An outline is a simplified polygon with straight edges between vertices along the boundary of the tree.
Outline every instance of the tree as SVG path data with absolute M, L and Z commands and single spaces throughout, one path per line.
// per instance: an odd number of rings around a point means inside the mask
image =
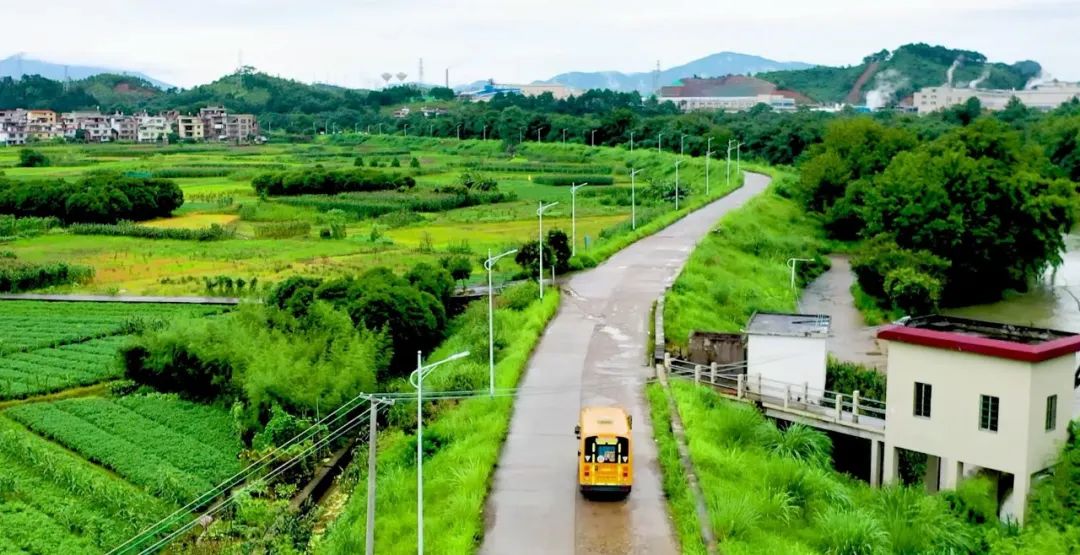
M 434 296 L 446 307 L 450 301 L 454 286 L 454 278 L 449 270 L 444 267 L 421 262 L 415 265 L 405 276 L 409 283 L 418 289 Z
M 400 162 L 398 158 L 397 157 L 393 157 L 390 163 L 390 167 L 392 167 L 396 168 L 400 167 Z
M 364 162 L 362 157 L 358 156 L 354 159 L 354 164 L 352 164 L 356 167 L 362 167 L 364 166 Z
M 569 271 L 569 262 L 572 250 L 569 239 L 564 231 L 557 229 L 553 229 L 548 231 L 544 246 L 550 247 L 553 259 L 551 262 L 554 266 L 557 273 L 561 274 Z
M 409 164 L 412 169 L 420 168 L 420 162 L 417 157 L 412 157 Z
M 526 275 L 531 277 L 535 277 L 539 275 L 539 268 L 540 250 L 538 241 L 529 241 L 522 245 L 515 256 L 515 262 L 522 268 Z M 548 264 L 555 257 L 550 244 L 545 243 L 543 253 L 545 264 Z
M 462 287 L 464 287 L 464 281 L 468 279 L 472 273 L 472 263 L 467 257 L 460 255 L 455 255 L 441 259 L 440 263 L 450 274 L 454 280 L 460 282 Z

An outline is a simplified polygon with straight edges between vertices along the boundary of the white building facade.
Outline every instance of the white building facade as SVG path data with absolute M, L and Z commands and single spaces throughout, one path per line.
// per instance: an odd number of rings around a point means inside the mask
M 1017 90 L 1007 90 L 960 88 L 945 86 L 923 88 L 914 94 L 913 103 L 919 114 L 926 114 L 965 103 L 971 98 L 977 98 L 984 108 L 995 111 L 1003 110 L 1014 96 L 1028 108 L 1045 111 L 1051 110 L 1075 98 L 1080 98 L 1080 83 L 1048 82 L 1029 89 Z
M 803 385 L 810 390 L 825 390 L 827 357 L 827 340 L 830 329 L 830 316 L 757 312 L 753 315 L 744 331 L 747 337 L 747 382 L 752 391 L 758 387 L 758 376 L 766 385 L 775 384 Z
M 982 471 L 999 482 L 1001 519 L 1022 522 L 1033 475 L 1053 465 L 1066 439 L 1071 412 L 1076 355 L 1080 348 L 1080 336 L 1062 332 L 941 317 L 928 317 L 881 329 L 877 338 L 888 341 L 888 375 L 883 482 L 896 481 L 900 448 L 928 455 L 926 483 L 929 490 L 954 489 L 963 477 Z

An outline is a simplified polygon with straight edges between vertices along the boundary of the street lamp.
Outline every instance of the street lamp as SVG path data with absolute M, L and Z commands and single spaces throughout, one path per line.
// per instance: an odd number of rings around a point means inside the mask
M 632 230 L 636 230 L 636 199 L 635 182 L 635 178 L 636 174 L 640 172 L 640 169 L 635 169 L 630 172 L 632 188 Z
M 523 141 L 523 137 L 524 129 L 519 129 L 519 143 L 520 145 Z
M 536 129 L 537 139 L 537 143 L 542 142 L 541 135 L 541 131 L 543 127 L 544 126 L 538 126 L 537 131 Z
M 457 126 L 457 138 L 460 142 L 461 138 L 461 129 L 463 124 L 459 123 Z
M 410 124 L 404 124 L 403 131 L 403 136 L 407 137 L 407 132 L 409 125 Z
M 685 139 L 686 135 L 684 134 L 683 133 L 680 137 L 680 156 L 684 156 L 685 146 Z
M 632 130 L 630 133 L 630 153 L 633 153 L 634 143 L 634 133 Z
M 489 126 L 485 124 L 483 127 L 482 132 L 482 137 L 486 142 L 486 130 L 488 127 Z
M 571 184 L 572 202 L 572 251 L 571 255 L 572 257 L 576 255 L 576 194 L 577 190 L 589 184 L 587 182 L 577 185 Z
M 378 126 L 378 134 L 381 135 L 382 133 L 383 123 L 379 123 Z
M 563 127 L 562 132 L 562 143 L 565 144 L 566 140 L 566 133 L 567 129 Z
M 422 380 L 438 366 L 470 355 L 468 351 L 458 353 L 440 361 L 423 366 L 421 352 L 417 350 L 417 369 L 410 374 L 409 382 L 417 391 L 417 497 L 418 555 L 423 555 L 423 489 L 422 466 Z
M 537 212 L 539 223 L 539 279 L 540 291 L 539 295 L 541 300 L 543 299 L 543 239 L 542 216 L 544 211 L 558 204 L 558 202 L 553 202 L 545 205 L 541 199 Z
M 679 208 L 679 167 L 683 161 L 682 159 L 678 159 L 675 163 L 675 210 L 677 211 Z
M 590 138 L 591 146 L 594 147 L 595 147 L 595 135 L 596 131 L 595 129 L 591 131 L 591 140 Z
M 707 142 L 706 163 L 706 195 L 708 198 L 710 191 L 710 158 L 712 153 L 711 148 L 712 137 L 709 137 Z
M 663 133 L 658 133 L 657 151 L 659 155 L 661 153 L 662 137 Z
M 736 171 L 737 175 L 740 175 L 741 169 L 741 147 L 745 143 L 739 142 L 736 144 L 737 164 Z
M 729 139 L 728 144 L 727 151 L 726 174 L 726 181 L 727 187 L 730 187 L 730 155 L 733 148 L 734 139 Z
M 489 373 L 490 381 L 489 390 L 490 396 L 494 397 L 495 373 L 494 352 L 493 343 L 494 339 L 493 330 L 493 283 L 492 274 L 495 263 L 500 259 L 506 256 L 516 253 L 518 249 L 513 249 L 493 257 L 489 248 L 487 260 L 483 263 L 488 275 L 489 318 Z

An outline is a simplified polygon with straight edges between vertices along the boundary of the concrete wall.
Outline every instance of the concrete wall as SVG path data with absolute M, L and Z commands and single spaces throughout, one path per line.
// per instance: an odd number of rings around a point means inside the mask
M 779 381 L 791 384 L 799 384 L 808 383 L 810 388 L 824 389 L 827 358 L 826 337 L 794 337 L 750 334 L 748 338 L 747 349 L 747 375 L 761 374 L 764 379 Z
M 1029 473 L 1035 473 L 1050 466 L 1056 459 L 1067 438 L 1073 403 L 1073 376 L 1075 369 L 1075 359 L 1073 354 L 1038 364 L 1032 372 L 1028 414 L 1029 432 L 1029 440 L 1027 446 L 1027 465 Z M 1056 428 L 1050 432 L 1045 429 L 1046 403 L 1047 396 L 1057 394 L 1057 411 Z

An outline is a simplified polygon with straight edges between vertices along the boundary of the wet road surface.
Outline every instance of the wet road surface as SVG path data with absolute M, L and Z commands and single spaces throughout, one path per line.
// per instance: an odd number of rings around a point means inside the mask
M 486 509 L 486 531 L 481 553 L 490 555 L 555 554 L 670 554 L 678 551 L 661 486 L 661 477 L 642 383 L 653 373 L 644 361 L 648 336 L 647 320 L 651 304 L 676 277 L 693 248 L 723 214 L 764 190 L 769 180 L 764 176 L 747 173 L 744 187 L 623 250 L 598 267 L 574 276 L 564 287 L 562 306 L 542 337 L 520 386 L 548 394 L 519 394 Z M 576 441 L 572 432 L 582 405 L 615 405 L 624 407 L 633 417 L 635 472 L 633 491 L 624 501 L 586 501 L 576 488 Z

